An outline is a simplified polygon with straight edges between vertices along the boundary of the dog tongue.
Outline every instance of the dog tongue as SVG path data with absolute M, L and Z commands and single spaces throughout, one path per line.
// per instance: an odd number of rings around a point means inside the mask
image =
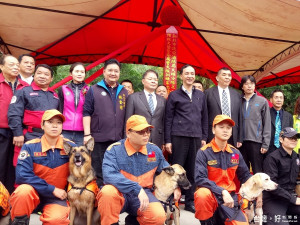
M 80 162 L 75 162 L 76 167 L 77 166 L 81 166 L 81 162 L 79 161 Z

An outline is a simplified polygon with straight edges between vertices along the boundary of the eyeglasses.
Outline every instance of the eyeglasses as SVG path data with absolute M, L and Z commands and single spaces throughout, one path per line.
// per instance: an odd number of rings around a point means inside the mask
M 151 129 L 148 128 L 140 131 L 135 131 L 130 129 L 129 131 L 134 132 L 140 135 L 150 134 L 151 133 Z
M 291 141 L 298 141 L 298 138 L 294 136 L 295 137 L 284 137 Z
M 157 82 L 159 80 L 156 78 L 144 78 L 150 81 L 154 81 Z

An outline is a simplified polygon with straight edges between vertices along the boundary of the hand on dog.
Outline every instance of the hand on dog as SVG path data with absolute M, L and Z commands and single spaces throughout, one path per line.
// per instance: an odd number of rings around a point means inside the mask
M 58 198 L 62 200 L 66 199 L 67 198 L 67 194 L 65 190 L 58 188 L 55 187 L 54 192 L 53 190 L 53 195 Z
M 223 205 L 229 207 L 229 208 L 233 208 L 234 206 L 234 201 L 232 197 L 227 190 L 223 190 L 222 193 L 222 195 L 224 203 Z
M 174 199 L 175 203 L 177 200 L 178 202 L 181 197 L 181 190 L 179 187 L 175 189 L 174 192 Z
M 140 191 L 139 195 L 138 196 L 140 203 L 140 211 L 142 211 L 146 210 L 147 206 L 148 208 L 149 203 L 149 199 L 143 188 Z
M 170 143 L 166 143 L 165 146 L 165 150 L 171 154 L 172 154 L 172 144 Z

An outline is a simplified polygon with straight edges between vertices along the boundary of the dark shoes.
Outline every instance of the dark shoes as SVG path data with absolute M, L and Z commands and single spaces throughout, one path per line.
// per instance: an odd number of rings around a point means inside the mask
M 128 215 L 127 217 L 126 215 L 125 221 L 125 225 L 139 225 L 139 223 L 136 218 L 138 218 L 136 216 Z
M 13 221 L 10 220 L 10 223 L 8 224 L 13 225 L 29 225 L 29 217 L 28 219 L 27 215 L 23 216 L 15 217 Z
M 189 211 L 193 213 L 195 213 L 195 209 L 194 204 L 186 204 L 184 210 Z

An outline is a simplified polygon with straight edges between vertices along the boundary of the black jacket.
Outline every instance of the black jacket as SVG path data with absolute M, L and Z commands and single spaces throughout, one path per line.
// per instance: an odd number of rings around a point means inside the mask
M 199 90 L 193 88 L 192 95 L 192 99 L 182 90 L 182 86 L 180 88 L 170 93 L 170 94 L 167 100 L 165 118 L 165 143 L 171 143 L 171 135 L 179 136 L 192 137 L 199 137 L 203 140 L 207 141 L 208 131 L 208 114 L 207 110 L 205 97 L 203 93 Z
M 300 162 L 296 152 L 293 151 L 290 156 L 281 146 L 279 149 L 268 155 L 264 162 L 264 166 L 263 168 L 265 173 L 269 175 L 272 181 L 276 182 L 278 184 L 278 188 L 273 191 L 264 191 L 263 195 L 264 199 L 269 198 L 276 198 L 287 201 L 291 203 L 295 204 L 296 200 L 295 189 L 296 184 L 296 180 L 298 176 L 299 170 L 299 166 Z

